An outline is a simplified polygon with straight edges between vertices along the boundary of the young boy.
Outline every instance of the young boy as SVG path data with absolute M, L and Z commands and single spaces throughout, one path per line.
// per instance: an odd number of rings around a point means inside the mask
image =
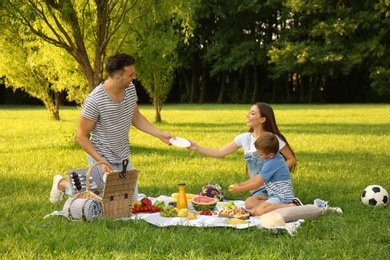
M 289 170 L 283 157 L 279 152 L 279 142 L 277 137 L 273 133 L 267 132 L 260 135 L 260 136 L 255 142 L 256 149 L 260 157 L 265 160 L 263 167 L 260 173 L 256 175 L 249 180 L 239 184 L 234 184 L 229 186 L 229 191 L 235 194 L 241 192 L 248 191 L 257 189 L 265 182 L 269 197 L 264 203 L 257 205 L 252 208 L 248 208 L 252 216 L 258 216 L 276 209 L 281 208 L 295 206 L 299 204 L 299 200 L 294 199 L 293 187 Z

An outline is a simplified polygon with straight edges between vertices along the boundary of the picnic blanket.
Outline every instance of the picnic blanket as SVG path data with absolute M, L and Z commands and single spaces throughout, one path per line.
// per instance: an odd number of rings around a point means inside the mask
M 228 227 L 238 229 L 244 229 L 254 227 L 264 229 L 266 229 L 260 225 L 260 217 L 255 217 L 251 216 L 248 220 L 248 224 L 228 224 L 228 218 L 217 217 L 219 215 L 207 216 L 197 215 L 196 220 L 188 220 L 185 218 L 176 217 L 170 218 L 162 217 L 159 212 L 149 214 L 151 213 L 140 213 L 134 214 L 129 218 L 124 219 L 143 220 L 150 224 L 161 227 L 177 226 L 208 227 Z M 279 226 L 272 229 L 271 230 L 276 232 L 281 231 L 287 231 L 292 237 L 297 230 L 304 221 L 303 219 L 296 220 L 298 221 L 288 223 L 284 226 Z M 170 196 L 161 195 L 161 196 L 155 198 L 153 197 L 147 197 L 154 203 L 156 200 L 160 201 L 164 201 L 167 206 L 172 197 Z M 234 204 L 238 207 L 244 207 L 244 201 L 238 200 L 233 200 Z M 224 202 L 218 202 L 216 208 L 217 211 L 220 211 L 219 205 Z M 140 200 L 147 195 L 139 194 L 138 200 Z M 189 207 L 189 211 L 194 211 L 194 209 L 190 203 Z

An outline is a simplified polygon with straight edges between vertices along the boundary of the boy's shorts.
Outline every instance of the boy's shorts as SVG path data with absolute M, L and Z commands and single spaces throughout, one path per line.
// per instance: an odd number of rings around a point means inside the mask
M 279 196 L 274 196 L 269 198 L 264 202 L 266 202 L 270 204 L 276 205 L 281 204 L 290 204 L 293 199 L 289 198 L 283 198 Z

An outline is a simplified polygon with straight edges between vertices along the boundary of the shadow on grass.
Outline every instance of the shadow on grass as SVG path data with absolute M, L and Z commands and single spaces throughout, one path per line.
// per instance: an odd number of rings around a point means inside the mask
M 367 135 L 367 134 L 374 135 L 387 135 L 389 131 L 389 127 L 387 123 L 379 124 L 344 124 L 336 123 L 332 124 L 328 123 L 324 123 L 298 124 L 286 124 L 280 123 L 279 127 L 282 133 L 307 134 L 345 134 L 352 135 L 356 134 Z M 234 132 L 238 130 L 243 129 L 243 133 L 250 129 L 243 124 L 235 123 L 176 123 L 172 124 L 166 124 L 179 129 L 181 128 L 186 130 L 186 132 L 192 133 L 229 132 Z
M 389 128 L 388 124 L 342 124 L 338 123 L 332 124 L 316 124 L 310 123 L 312 124 L 280 124 L 280 128 L 282 133 L 307 134 L 330 134 L 367 135 L 387 135 L 389 132 Z

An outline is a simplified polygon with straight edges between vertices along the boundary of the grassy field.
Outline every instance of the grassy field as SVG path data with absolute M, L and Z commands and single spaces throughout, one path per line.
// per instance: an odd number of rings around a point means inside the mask
M 297 171 L 292 175 L 296 194 L 305 203 L 312 203 L 318 197 L 343 209 L 344 215 L 329 212 L 315 220 L 304 222 L 293 238 L 287 233 L 274 233 L 256 228 L 249 229 L 176 227 L 162 228 L 150 225 L 143 221 L 119 221 L 73 222 L 61 217 L 42 218 L 47 214 L 62 209 L 63 204 L 52 205 L 49 200 L 52 178 L 56 174 L 65 175 L 69 169 L 87 167 L 85 154 L 74 142 L 74 133 L 79 113 L 77 108 L 63 107 L 60 112 L 61 122 L 51 121 L 44 107 L 20 107 L 0 106 L 0 259 L 203 259 L 390 259 L 390 207 L 377 209 L 363 205 L 360 200 L 360 193 L 368 184 L 379 184 L 390 190 L 390 105 L 273 105 L 279 127 L 290 143 L 298 158 Z M 205 182 L 219 183 L 225 190 L 232 183 L 246 180 L 242 150 L 219 160 L 173 146 L 169 147 L 158 140 L 133 128 L 130 135 L 132 146 L 132 164 L 140 170 L 139 181 L 140 192 L 153 197 L 177 192 L 177 184 L 184 181 L 187 185 L 187 192 L 196 193 Z M 191 139 L 202 145 L 216 148 L 231 142 L 237 134 L 247 131 L 245 116 L 251 105 L 165 105 L 162 111 L 163 122 L 158 127 L 179 137 Z M 140 110 L 151 122 L 155 118 L 152 106 L 140 106 Z M 233 199 L 245 199 L 247 194 L 229 195 Z

